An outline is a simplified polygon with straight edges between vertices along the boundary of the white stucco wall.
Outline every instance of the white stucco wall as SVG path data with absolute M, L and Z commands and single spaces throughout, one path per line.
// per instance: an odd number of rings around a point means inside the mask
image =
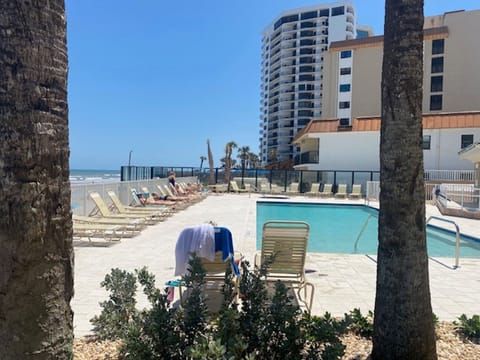
M 327 133 L 321 134 L 319 142 L 319 165 L 321 169 L 336 170 L 379 170 L 379 132 L 338 132 L 336 133 Z
M 320 133 L 310 134 L 309 138 L 319 138 L 319 165 L 308 165 L 308 170 L 354 170 L 379 171 L 379 131 L 373 132 L 348 132 Z M 461 135 L 474 134 L 474 142 L 480 141 L 480 128 L 464 128 L 460 129 L 443 129 L 425 130 L 424 135 L 431 135 L 431 145 L 430 150 L 424 150 L 424 168 L 430 170 L 472 170 L 473 166 L 472 162 L 465 160 L 461 160 L 458 154 L 461 146 Z M 313 150 L 310 148 L 307 150 L 302 147 L 301 152 Z
M 465 160 L 461 160 L 458 153 L 461 149 L 461 135 L 474 134 L 474 143 L 480 140 L 480 128 L 462 128 L 460 129 L 442 129 L 424 130 L 424 135 L 431 135 L 431 150 L 424 150 L 424 157 L 425 169 L 470 170 L 474 169 L 472 162 Z

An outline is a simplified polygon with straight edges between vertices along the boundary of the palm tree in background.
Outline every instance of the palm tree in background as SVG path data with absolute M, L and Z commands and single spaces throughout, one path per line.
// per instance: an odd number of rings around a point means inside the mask
M 258 167 L 259 165 L 259 156 L 256 154 L 252 152 L 251 151 L 248 155 L 248 159 L 249 165 L 250 168 L 254 168 L 254 169 Z
M 67 61 L 65 5 L 63 0 L 38 1 L 0 0 L 0 77 L 0 219 L 0 359 L 71 359 L 73 343 L 73 315 L 70 304 L 73 293 L 73 267 L 72 226 L 70 200 L 67 86 Z
M 208 159 L 204 156 L 200 156 L 201 163 L 200 164 L 200 171 L 202 170 L 203 164 L 204 161 Z
M 207 138 L 207 151 L 209 166 L 209 171 L 210 169 L 209 176 L 209 185 L 214 185 L 216 181 L 215 182 L 214 166 L 214 162 L 213 155 L 211 149 L 210 142 Z
M 224 179 L 227 184 L 227 188 L 229 192 L 230 190 L 230 177 L 231 169 L 233 165 L 232 160 L 232 151 L 238 147 L 236 143 L 233 141 L 231 141 L 226 144 L 225 149 L 225 157 L 222 159 L 224 163 L 225 171 L 224 175 Z
M 249 146 L 243 146 L 238 149 L 238 157 L 239 157 L 241 161 L 242 177 L 242 187 L 244 187 L 244 181 L 245 169 L 247 162 L 249 158 L 250 150 Z
M 382 78 L 382 108 L 380 154 L 380 185 L 379 240 L 372 359 L 436 359 L 434 324 L 430 298 L 425 221 L 425 197 L 423 169 L 422 130 L 423 39 L 423 0 L 386 0 Z

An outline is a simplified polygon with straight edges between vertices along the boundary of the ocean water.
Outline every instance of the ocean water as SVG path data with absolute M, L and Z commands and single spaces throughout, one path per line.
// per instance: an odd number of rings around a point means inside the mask
M 93 183 L 108 182 L 115 182 L 120 181 L 120 170 L 94 169 L 70 169 L 70 180 L 71 184 Z

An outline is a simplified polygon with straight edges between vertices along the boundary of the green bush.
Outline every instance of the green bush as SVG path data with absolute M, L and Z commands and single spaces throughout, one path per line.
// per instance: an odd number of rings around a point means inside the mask
M 190 275 L 183 278 L 189 291 L 183 305 L 174 308 L 167 299 L 167 289 L 161 291 L 155 285 L 155 277 L 145 269 L 136 270 L 134 274 L 114 269 L 101 284 L 111 292 L 110 300 L 102 303 L 102 314 L 91 321 L 96 324 L 95 331 L 100 338 L 117 338 L 123 341 L 120 355 L 125 359 L 291 359 L 339 359 L 343 356 L 345 347 L 338 337 L 345 329 L 344 321 L 338 322 L 327 313 L 322 317 L 315 317 L 306 312 L 302 313 L 289 294 L 289 289 L 281 282 L 275 283 L 273 295 L 269 296 L 263 279 L 266 274 L 266 267 L 250 271 L 248 262 L 242 263 L 242 275 L 239 286 L 242 300 L 241 310 L 233 301 L 235 295 L 231 272 L 227 270 L 223 292 L 223 302 L 219 314 L 212 318 L 207 309 L 205 296 L 202 290 L 205 283 L 205 271 L 199 259 L 195 257 L 190 262 Z M 137 280 L 140 284 L 151 305 L 148 309 L 136 311 L 134 297 Z
M 464 313 L 457 319 L 461 322 L 459 323 L 454 320 L 454 324 L 457 331 L 465 337 L 471 340 L 477 341 L 480 340 L 480 319 L 479 315 L 474 315 L 469 319 Z
M 346 327 L 351 331 L 356 334 L 361 336 L 369 338 L 373 336 L 374 329 L 373 324 L 373 315 L 372 311 L 369 311 L 367 316 L 363 316 L 359 308 L 354 308 L 349 314 L 345 314 L 344 322 Z
M 116 268 L 111 270 L 111 273 L 106 275 L 104 280 L 100 285 L 110 291 L 109 300 L 100 303 L 102 310 L 101 314 L 90 320 L 94 327 L 94 331 L 97 337 L 102 340 L 123 338 L 126 334 L 130 326 L 135 320 L 138 313 L 135 307 L 136 303 L 135 299 L 136 285 L 136 277 L 131 273 Z

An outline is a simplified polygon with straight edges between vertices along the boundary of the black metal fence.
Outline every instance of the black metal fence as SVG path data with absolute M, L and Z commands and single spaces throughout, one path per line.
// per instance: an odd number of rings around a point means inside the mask
M 379 181 L 379 171 L 325 170 L 314 171 L 308 170 L 277 170 L 255 169 L 245 169 L 242 173 L 242 169 L 231 169 L 229 180 L 235 180 L 241 186 L 248 184 L 255 189 L 262 190 L 262 184 L 275 185 L 281 189 L 287 191 L 291 183 L 298 183 L 300 192 L 305 192 L 310 191 L 312 184 L 317 183 L 323 184 L 330 183 L 334 185 L 334 193 L 338 184 L 347 184 L 347 188 L 350 189 L 352 184 L 361 184 L 365 190 L 367 181 Z M 121 181 L 146 180 L 167 177 L 170 171 L 174 171 L 177 177 L 188 177 L 193 176 L 198 178 L 200 183 L 209 184 L 210 168 L 188 167 L 155 167 L 121 166 Z M 218 184 L 229 182 L 225 178 L 225 168 L 214 168 L 214 175 L 215 183 Z

